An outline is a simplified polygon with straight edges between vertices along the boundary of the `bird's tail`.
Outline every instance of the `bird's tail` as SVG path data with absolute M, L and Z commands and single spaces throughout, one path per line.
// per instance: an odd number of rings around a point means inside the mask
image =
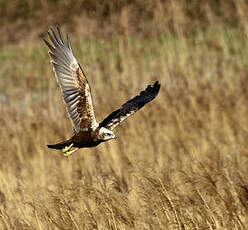
M 71 143 L 67 140 L 68 141 L 64 141 L 56 144 L 48 145 L 47 146 L 48 148 L 57 149 L 59 150 L 64 148 L 65 147 L 70 145 Z

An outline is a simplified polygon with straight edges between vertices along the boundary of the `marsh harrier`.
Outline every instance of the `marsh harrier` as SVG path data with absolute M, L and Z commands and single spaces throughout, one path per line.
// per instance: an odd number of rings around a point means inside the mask
M 160 84 L 157 80 L 153 85 L 150 85 L 137 96 L 128 101 L 108 116 L 100 123 L 97 122 L 95 118 L 90 87 L 85 74 L 82 68 L 76 59 L 73 54 L 69 36 L 65 40 L 58 26 L 56 33 L 52 28 L 48 35 L 51 41 L 50 44 L 45 38 L 44 40 L 49 49 L 49 53 L 58 85 L 60 86 L 64 102 L 66 106 L 68 114 L 73 126 L 73 134 L 71 138 L 65 141 L 51 145 L 46 145 L 50 148 L 62 150 L 65 156 L 69 156 L 75 151 L 80 148 L 87 147 L 93 147 L 98 145 L 103 142 L 116 138 L 112 130 L 128 117 L 136 112 L 146 104 L 154 99 L 157 95 L 160 89 Z

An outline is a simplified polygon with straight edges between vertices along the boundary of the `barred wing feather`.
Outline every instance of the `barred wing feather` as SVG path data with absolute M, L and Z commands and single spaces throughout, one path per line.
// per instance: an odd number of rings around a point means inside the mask
M 63 98 L 66 105 L 67 111 L 71 120 L 73 125 L 73 129 L 76 133 L 82 130 L 94 129 L 99 126 L 95 119 L 91 95 L 90 87 L 87 80 L 82 68 L 81 67 L 74 56 L 72 50 L 70 40 L 68 34 L 66 41 L 65 41 L 60 29 L 57 26 L 57 35 L 52 28 L 50 32 L 52 33 L 48 32 L 49 38 L 50 36 L 51 43 L 44 39 L 45 43 L 49 48 L 49 53 L 57 81 L 61 89 Z

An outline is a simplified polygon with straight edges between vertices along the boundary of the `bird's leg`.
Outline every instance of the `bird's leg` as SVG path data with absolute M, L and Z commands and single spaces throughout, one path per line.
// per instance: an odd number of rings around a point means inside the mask
M 63 153 L 65 153 L 70 150 L 70 149 L 73 145 L 73 143 L 69 146 L 65 146 L 62 150 Z
M 64 156 L 68 157 L 69 156 L 74 152 L 78 150 L 78 148 L 73 149 L 75 150 L 69 150 L 65 152 L 64 151 Z

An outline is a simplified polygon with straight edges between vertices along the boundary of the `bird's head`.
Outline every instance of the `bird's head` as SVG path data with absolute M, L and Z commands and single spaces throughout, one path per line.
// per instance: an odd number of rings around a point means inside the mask
M 99 135 L 101 140 L 106 141 L 113 139 L 116 139 L 117 138 L 112 131 L 104 127 L 101 127 L 99 130 Z

